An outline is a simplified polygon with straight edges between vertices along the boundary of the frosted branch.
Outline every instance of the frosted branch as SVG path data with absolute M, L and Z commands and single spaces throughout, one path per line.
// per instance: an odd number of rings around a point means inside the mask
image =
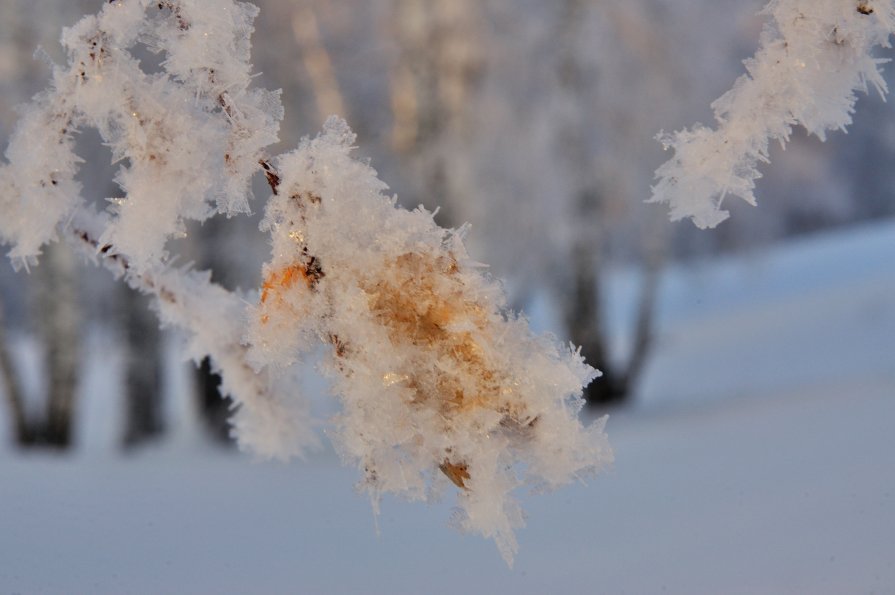
M 319 447 L 319 441 L 314 431 L 307 401 L 299 397 L 294 387 L 285 386 L 276 375 L 257 370 L 249 364 L 249 349 L 242 339 L 246 322 L 246 299 L 211 282 L 209 273 L 163 267 L 154 271 L 137 269 L 114 245 L 100 242 L 98 230 L 105 228 L 103 215 L 91 214 L 87 210 L 79 212 L 67 230 L 66 241 L 87 257 L 95 260 L 137 290 L 152 297 L 161 323 L 186 332 L 189 340 L 188 353 L 197 364 L 208 356 L 214 369 L 222 377 L 221 398 L 230 397 L 237 414 L 231 421 L 240 447 L 263 457 L 285 459 L 304 456 L 307 451 Z
M 659 136 L 663 146 L 674 149 L 675 155 L 655 172 L 658 178 L 650 202 L 668 203 L 672 220 L 691 218 L 699 228 L 714 227 L 730 215 L 721 205 L 727 195 L 737 196 L 755 206 L 754 188 L 759 164 L 768 161 L 769 142 L 776 141 L 785 144 L 796 124 L 823 140 L 828 130 L 844 129 L 850 123 L 856 100 L 856 91 L 867 91 L 869 83 L 883 95 L 887 88 L 878 68 L 883 61 L 872 56 L 878 46 L 889 47 L 889 38 L 895 26 L 895 3 L 891 0 L 772 0 L 763 11 L 771 20 L 763 31 L 760 47 L 755 56 L 744 63 L 748 72 L 737 80 L 732 89 L 712 104 L 717 122 L 715 128 L 699 127 Z
M 515 529 L 523 525 L 523 515 L 511 492 L 523 484 L 553 488 L 605 467 L 612 458 L 601 420 L 585 428 L 578 419 L 582 388 L 598 374 L 570 347 L 532 333 L 524 319 L 506 311 L 503 291 L 467 256 L 461 233 L 437 227 L 430 212 L 398 209 L 374 170 L 351 156 L 354 136 L 342 120 L 330 119 L 322 135 L 275 159 L 264 155 L 264 148 L 275 141 L 282 112 L 277 93 L 251 88 L 249 38 L 257 8 L 230 0 L 115 0 L 62 34 L 68 64 L 55 68 L 51 87 L 33 100 L 11 139 L 0 174 L 0 240 L 13 246 L 9 255 L 18 263 L 34 264 L 43 245 L 61 237 L 146 294 L 153 296 L 161 322 L 185 330 L 196 362 L 209 355 L 223 378 L 222 391 L 238 406 L 233 425 L 241 445 L 261 455 L 289 458 L 317 444 L 306 406 L 290 373 L 307 351 L 322 343 L 331 349 L 324 367 L 343 406 L 332 437 L 344 460 L 362 470 L 361 486 L 376 504 L 385 492 L 423 500 L 455 485 L 459 501 L 458 526 L 494 538 L 508 563 L 516 552 Z M 183 233 L 185 222 L 248 212 L 250 178 L 260 169 L 272 190 L 261 229 L 271 235 L 272 254 L 259 292 L 243 296 L 211 283 L 209 274 L 172 267 L 165 248 L 169 239 Z M 74 151 L 73 133 L 94 127 L 121 165 L 115 179 L 122 192 L 102 214 L 86 208 L 75 178 L 80 160 Z M 146 73 L 132 52 L 137 43 L 163 54 L 162 73 Z

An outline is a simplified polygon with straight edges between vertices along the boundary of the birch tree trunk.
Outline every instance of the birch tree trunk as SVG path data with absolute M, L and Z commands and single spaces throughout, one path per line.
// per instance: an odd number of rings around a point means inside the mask
M 587 79 L 579 53 L 582 25 L 590 4 L 589 0 L 562 0 L 556 37 L 561 48 L 558 67 L 560 91 L 567 95 L 569 105 L 578 105 L 560 125 L 558 148 L 564 156 L 571 175 L 577 181 L 578 197 L 573 203 L 574 219 L 571 226 L 574 232 L 569 258 L 572 275 L 570 292 L 562 302 L 565 323 L 570 340 L 577 345 L 588 363 L 602 371 L 603 375 L 585 388 L 585 399 L 589 405 L 599 407 L 620 404 L 628 399 L 641 372 L 652 342 L 652 323 L 658 283 L 664 234 L 645 239 L 646 265 L 632 332 L 632 349 L 626 362 L 620 363 L 611 357 L 609 346 L 610 337 L 604 322 L 604 309 L 601 295 L 605 278 L 603 260 L 598 255 L 603 253 L 607 226 L 611 224 L 611 202 L 602 189 L 611 186 L 600 183 L 585 135 L 583 121 L 590 116 L 587 103 L 588 85 L 601 84 Z
M 35 442 L 34 429 L 29 423 L 24 395 L 18 373 L 8 348 L 2 309 L 0 309 L 0 382 L 8 405 L 13 434 L 18 445 L 25 446 Z
M 45 373 L 47 380 L 45 417 L 40 433 L 39 442 L 55 448 L 66 449 L 72 444 L 76 392 L 79 382 L 82 345 L 81 310 L 75 270 L 76 263 L 72 254 L 65 246 L 54 244 L 47 249 L 41 264 L 36 270 L 38 285 L 36 304 L 39 309 L 36 313 L 39 331 L 45 351 Z
M 165 430 L 164 413 L 164 396 L 162 392 L 161 335 L 155 315 L 148 307 L 148 299 L 131 288 L 124 286 L 118 291 L 122 311 L 120 318 L 126 353 L 125 358 L 125 377 L 123 390 L 124 408 L 124 424 L 122 442 L 125 448 L 131 448 L 160 437 Z

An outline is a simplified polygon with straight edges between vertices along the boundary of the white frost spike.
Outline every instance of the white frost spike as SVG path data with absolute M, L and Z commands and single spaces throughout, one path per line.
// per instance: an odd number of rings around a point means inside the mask
M 740 77 L 731 90 L 712 104 L 718 125 L 714 129 L 699 126 L 660 137 L 662 143 L 676 154 L 656 171 L 657 180 L 650 202 L 668 203 L 672 220 L 691 218 L 699 228 L 714 227 L 730 215 L 720 207 L 726 194 L 738 196 L 750 204 L 755 205 L 754 187 L 759 163 L 768 161 L 768 148 L 771 141 L 787 142 L 793 126 L 798 125 L 823 140 L 827 131 L 843 129 L 850 123 L 856 100 L 855 91 L 867 91 L 868 81 L 882 94 L 887 90 L 879 70 L 882 61 L 873 57 L 876 46 L 889 47 L 889 38 L 895 29 L 895 0 L 773 0 L 763 9 L 773 20 L 764 28 L 759 51 L 745 63 L 748 73 Z
M 362 488 L 376 501 L 383 493 L 396 493 L 411 499 L 425 499 L 448 478 L 460 488 L 458 526 L 494 538 L 503 556 L 510 563 L 517 548 L 513 530 L 524 525 L 522 513 L 510 492 L 524 484 L 553 488 L 607 465 L 613 457 L 600 421 L 586 430 L 578 420 L 582 388 L 597 375 L 575 351 L 533 334 L 525 320 L 506 313 L 502 289 L 469 260 L 459 234 L 437 227 L 430 212 L 398 209 L 373 169 L 350 156 L 354 136 L 343 121 L 331 117 L 319 138 L 304 141 L 299 149 L 278 159 L 279 191 L 270 201 L 263 225 L 272 234 L 273 256 L 264 271 L 265 281 L 249 334 L 255 363 L 289 365 L 320 338 L 332 345 L 326 369 L 343 404 L 334 439 L 343 458 L 363 470 Z

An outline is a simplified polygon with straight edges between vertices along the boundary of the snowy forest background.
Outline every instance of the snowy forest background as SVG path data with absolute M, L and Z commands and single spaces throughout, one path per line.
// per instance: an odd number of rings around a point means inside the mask
M 460 580 L 486 592 L 642 592 L 865 592 L 892 589 L 895 518 L 890 419 L 895 410 L 895 268 L 888 257 L 895 246 L 895 116 L 875 94 L 861 98 L 853 126 L 822 143 L 799 132 L 759 180 L 759 208 L 730 203 L 733 217 L 711 232 L 668 221 L 664 208 L 644 204 L 663 154 L 654 134 L 711 119 L 710 103 L 730 86 L 757 45 L 762 1 L 640 0 L 625 2 L 494 0 L 259 1 L 252 57 L 262 86 L 284 89 L 283 149 L 318 131 L 329 113 L 342 114 L 358 134 L 358 147 L 406 206 L 438 207 L 441 225 L 472 224 L 468 237 L 475 257 L 488 264 L 535 326 L 582 346 L 588 361 L 606 374 L 590 388 L 588 416 L 610 410 L 608 433 L 618 456 L 613 470 L 585 486 L 525 502 L 530 518 L 515 572 L 502 567 L 488 544 L 444 530 L 445 512 L 386 500 L 377 541 L 366 500 L 351 493 L 352 477 L 329 450 L 306 463 L 252 463 L 229 447 L 225 405 L 214 394 L 214 378 L 183 363 L 177 337 L 160 332 L 143 299 L 61 247 L 28 274 L 0 266 L 3 366 L 0 473 L 0 586 L 25 592 L 83 591 L 302 592 L 454 592 Z M 0 5 L 0 138 L 7 138 L 16 119 L 14 108 L 45 86 L 49 72 L 36 47 L 60 62 L 59 29 L 98 7 L 96 1 L 6 0 Z M 255 218 L 215 219 L 190 231 L 176 246 L 182 262 L 193 261 L 227 287 L 257 288 L 268 246 Z M 97 154 L 81 175 L 85 196 L 112 197 L 114 169 L 98 136 L 82 135 L 82 150 Z M 310 370 L 306 380 L 322 411 L 334 408 Z M 259 175 L 255 194 L 265 196 L 266 185 Z

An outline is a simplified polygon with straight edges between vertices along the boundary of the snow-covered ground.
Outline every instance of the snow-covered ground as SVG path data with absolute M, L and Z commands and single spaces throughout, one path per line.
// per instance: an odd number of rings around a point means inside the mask
M 0 454 L 0 593 L 872 593 L 895 593 L 895 263 L 895 223 L 884 223 L 771 248 L 764 253 L 667 271 L 662 288 L 659 343 L 633 408 L 612 417 L 607 428 L 618 456 L 614 468 L 588 483 L 546 495 L 522 496 L 529 517 L 514 570 L 505 567 L 492 543 L 448 529 L 451 501 L 430 506 L 385 500 L 377 534 L 368 503 L 353 492 L 354 472 L 340 467 L 329 450 L 304 463 L 274 464 L 222 453 L 189 439 L 186 429 L 162 447 L 125 457 L 111 449 L 110 394 L 103 394 L 108 360 L 95 362 L 85 396 L 84 445 L 72 456 Z M 611 294 L 614 320 L 624 321 L 634 283 L 620 276 Z

